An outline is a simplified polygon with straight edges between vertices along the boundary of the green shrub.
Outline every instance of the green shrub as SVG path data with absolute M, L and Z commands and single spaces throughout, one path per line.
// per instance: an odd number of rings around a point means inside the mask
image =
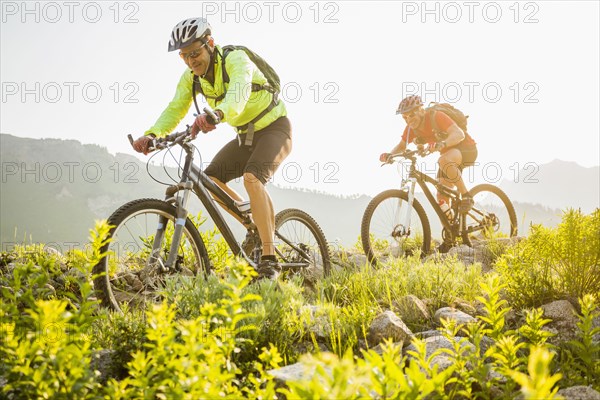
M 517 245 L 510 248 L 496 263 L 498 271 L 507 285 L 506 291 L 512 305 L 518 309 L 525 307 L 539 306 L 553 300 L 566 297 L 572 299 L 580 298 L 586 294 L 600 293 L 600 209 L 596 209 L 591 215 L 584 215 L 578 210 L 569 210 L 564 213 L 562 221 L 557 228 L 551 229 L 538 225 L 532 227 L 530 236 Z
M 2 361 L 0 372 L 7 382 L 1 390 L 4 395 L 19 398 L 88 398 L 95 397 L 100 386 L 96 381 L 96 373 L 90 369 L 91 353 L 90 328 L 95 320 L 96 301 L 91 299 L 93 291 L 92 286 L 85 278 L 78 282 L 78 303 L 73 302 L 71 296 L 59 300 L 53 299 L 49 300 L 35 299 L 41 293 L 36 290 L 40 284 L 46 284 L 53 270 L 43 257 L 35 257 L 36 262 L 44 266 L 35 265 L 30 261 L 24 265 L 17 265 L 13 271 L 10 280 L 13 291 L 5 290 L 0 301 L 0 357 Z M 91 231 L 92 247 L 92 256 L 84 265 L 78 265 L 84 277 L 91 272 L 92 267 L 100 257 L 99 249 L 103 244 L 109 227 L 98 221 L 95 231 Z
M 565 384 L 572 385 L 592 385 L 596 390 L 600 390 L 600 342 L 593 338 L 600 335 L 600 327 L 594 327 L 594 319 L 600 318 L 600 314 L 595 296 L 587 295 L 579 300 L 581 308 L 581 313 L 578 317 L 578 335 L 577 339 L 571 341 L 566 345 L 561 354 L 561 358 L 562 364 L 561 368 L 564 373 L 564 378 Z
M 146 331 L 147 326 L 146 319 L 146 315 L 142 311 L 133 309 L 125 309 L 123 313 L 106 310 L 101 311 L 98 316 L 92 327 L 91 333 L 95 347 L 114 350 L 114 352 L 111 356 L 111 367 L 110 375 L 124 378 L 127 374 L 127 365 L 132 359 L 132 354 L 139 350 L 143 350 L 145 342 L 147 344 Z
M 256 366 L 257 374 L 253 374 L 242 381 L 239 377 L 241 371 L 232 358 L 240 349 L 240 345 L 244 340 L 241 334 L 253 327 L 242 323 L 252 316 L 242 307 L 248 302 L 258 300 L 255 295 L 243 294 L 242 290 L 252 278 L 244 264 L 238 264 L 231 269 L 235 280 L 226 284 L 225 296 L 214 303 L 206 303 L 202 305 L 198 317 L 194 319 L 176 319 L 175 304 L 155 305 L 147 314 L 148 327 L 146 333 L 147 342 L 144 350 L 138 350 L 129 364 L 129 376 L 121 381 L 111 380 L 107 388 L 107 395 L 111 398 L 197 398 L 240 397 L 244 394 L 251 394 L 256 397 L 273 396 L 275 385 L 271 378 L 267 375 L 263 366 Z M 277 367 L 280 358 L 275 348 L 263 349 L 261 360 L 271 367 Z
M 432 308 L 436 308 L 450 304 L 458 298 L 472 302 L 479 293 L 479 284 L 482 280 L 481 268 L 478 264 L 465 266 L 455 258 L 448 258 L 440 262 L 434 259 L 423 262 L 417 255 L 409 258 L 395 260 L 389 265 L 379 268 L 374 268 L 369 265 L 357 272 L 347 271 L 334 271 L 330 277 L 319 283 L 318 288 L 323 301 L 329 301 L 341 306 L 355 305 L 365 310 L 379 304 L 391 309 L 393 301 L 403 296 L 411 294 L 422 299 L 428 299 Z

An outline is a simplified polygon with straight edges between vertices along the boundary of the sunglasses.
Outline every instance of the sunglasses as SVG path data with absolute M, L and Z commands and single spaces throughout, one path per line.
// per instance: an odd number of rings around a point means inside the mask
M 189 59 L 196 59 L 202 52 L 202 50 L 205 45 L 204 43 L 200 48 L 189 53 L 184 53 L 180 52 L 179 54 L 181 58 L 185 61 L 186 61 Z
M 402 117 L 406 120 L 412 118 L 417 114 L 419 113 L 419 108 L 417 108 L 407 113 L 402 114 Z

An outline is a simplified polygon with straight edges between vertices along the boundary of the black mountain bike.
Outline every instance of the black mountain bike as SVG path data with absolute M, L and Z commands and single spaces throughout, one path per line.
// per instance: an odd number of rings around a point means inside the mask
M 236 202 L 207 176 L 193 161 L 196 149 L 191 143 L 190 127 L 184 131 L 172 134 L 162 139 L 155 139 L 152 150 L 168 151 L 175 146 L 180 146 L 185 153 L 185 160 L 181 168 L 180 181 L 167 187 L 164 200 L 152 199 L 133 200 L 117 209 L 107 221 L 112 226 L 109 235 L 110 242 L 100 250 L 107 255 L 93 268 L 95 290 L 103 305 L 120 311 L 123 304 L 136 307 L 160 300 L 164 279 L 169 274 L 184 274 L 188 275 L 209 274 L 212 267 L 205 244 L 196 226 L 188 216 L 186 206 L 191 195 L 196 195 L 203 205 L 233 254 L 242 257 L 255 269 L 262 253 L 262 248 L 256 227 L 253 221 L 249 202 Z M 298 209 L 285 209 L 275 216 L 275 238 L 276 254 L 284 273 L 296 273 L 308 270 L 314 279 L 330 274 L 330 258 L 327 241 L 320 227 L 310 215 Z M 241 244 L 237 242 L 228 224 L 215 203 L 231 211 L 248 231 L 245 241 Z M 218 123 L 218 117 L 208 109 L 204 110 Z
M 372 265 L 376 265 L 378 261 L 393 257 L 401 257 L 411 255 L 420 250 L 423 257 L 431 251 L 431 230 L 428 218 L 422 205 L 415 197 L 415 187 L 417 183 L 442 223 L 442 245 L 447 249 L 460 243 L 472 246 L 472 241 L 503 237 L 513 237 L 517 235 L 517 219 L 513 205 L 507 195 L 498 187 L 488 184 L 477 185 L 470 190 L 475 205 L 466 212 L 460 209 L 461 197 L 458 191 L 450 189 L 440 184 L 436 180 L 417 170 L 416 165 L 417 156 L 426 156 L 431 152 L 420 150 L 409 150 L 390 156 L 390 163 L 399 162 L 403 159 L 410 161 L 407 179 L 402 179 L 401 190 L 391 189 L 383 192 L 374 197 L 367 207 L 362 218 L 361 239 L 364 251 Z M 442 192 L 450 198 L 451 217 L 441 209 L 433 194 L 428 188 L 427 183 L 434 185 L 437 190 Z

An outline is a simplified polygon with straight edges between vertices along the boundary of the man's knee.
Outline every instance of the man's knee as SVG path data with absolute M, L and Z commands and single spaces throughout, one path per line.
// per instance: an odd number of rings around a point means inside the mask
M 461 170 L 458 164 L 450 162 L 451 163 L 444 164 L 440 163 L 437 177 L 440 181 L 444 179 L 455 184 L 457 180 L 461 178 Z
M 244 185 L 247 190 L 250 189 L 254 189 L 258 188 L 263 185 L 262 181 L 252 172 L 244 172 L 243 177 Z

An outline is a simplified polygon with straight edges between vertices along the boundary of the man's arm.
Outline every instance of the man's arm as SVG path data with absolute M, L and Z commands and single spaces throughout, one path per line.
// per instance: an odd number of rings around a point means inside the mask
M 391 151 L 390 154 L 396 154 L 404 151 L 405 150 L 407 145 L 405 141 L 403 140 L 395 146 Z
M 461 128 L 448 116 L 442 112 L 436 112 L 435 119 L 436 117 L 436 122 L 441 131 L 447 133 L 446 139 L 444 140 L 446 147 L 454 146 L 458 144 L 464 140 L 465 134 Z
M 461 128 L 455 123 L 454 122 L 447 130 L 448 136 L 445 140 L 446 146 L 449 147 L 454 146 L 458 144 L 464 140 L 465 136 L 465 135 Z
M 175 95 L 167 107 L 162 113 L 153 126 L 145 132 L 145 135 L 152 133 L 159 137 L 163 137 L 174 130 L 188 112 L 193 101 L 192 96 L 192 92 L 193 76 L 189 69 L 186 70 L 181 77 L 177 86 Z

